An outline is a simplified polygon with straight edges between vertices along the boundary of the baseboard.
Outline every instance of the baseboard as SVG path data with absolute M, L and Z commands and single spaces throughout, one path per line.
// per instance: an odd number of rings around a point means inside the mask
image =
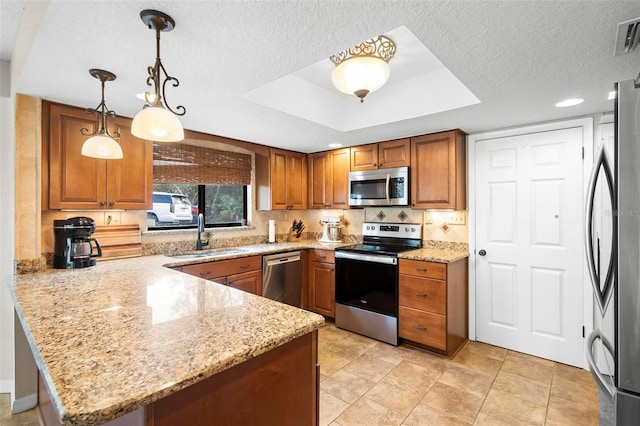
M 11 380 L 0 380 L 0 393 L 11 393 L 13 390 L 13 381 Z
M 37 393 L 33 393 L 16 399 L 13 404 L 11 412 L 14 414 L 28 410 L 33 408 L 37 406 L 38 398 Z

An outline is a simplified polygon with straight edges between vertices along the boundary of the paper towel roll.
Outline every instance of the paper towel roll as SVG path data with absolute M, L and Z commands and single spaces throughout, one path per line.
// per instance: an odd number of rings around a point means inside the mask
M 273 244 L 276 240 L 276 227 L 275 220 L 269 220 L 268 225 L 268 242 Z

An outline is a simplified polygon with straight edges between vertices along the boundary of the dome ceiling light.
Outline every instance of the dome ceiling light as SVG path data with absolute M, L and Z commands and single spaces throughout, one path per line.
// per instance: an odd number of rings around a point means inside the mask
M 133 119 L 131 131 L 133 135 L 142 139 L 160 142 L 176 142 L 184 139 L 184 131 L 181 123 L 177 116 L 183 116 L 186 112 L 185 106 L 178 106 L 175 111 L 167 103 L 165 91 L 166 84 L 171 82 L 173 87 L 179 86 L 179 80 L 168 75 L 161 61 L 160 54 L 160 31 L 168 32 L 174 29 L 175 21 L 168 15 L 160 11 L 147 9 L 140 12 L 141 19 L 146 26 L 156 32 L 156 59 L 153 67 L 148 67 L 148 76 L 146 82 L 148 86 L 154 86 L 154 93 L 145 92 L 145 106 Z M 161 82 L 161 72 L 165 79 Z
M 394 56 L 396 49 L 395 43 L 388 37 L 381 35 L 375 38 L 365 41 L 356 46 L 331 56 L 330 59 L 336 66 L 332 74 L 332 84 L 340 91 L 347 94 L 353 94 L 359 98 L 361 103 L 368 94 L 377 90 L 385 84 L 390 75 L 389 60 Z
M 113 133 L 109 131 L 107 123 L 109 117 L 115 117 L 116 113 L 107 108 L 104 98 L 104 92 L 105 82 L 115 80 L 116 76 L 111 72 L 99 69 L 90 69 L 89 72 L 92 76 L 101 81 L 101 102 L 95 109 L 89 108 L 86 109 L 87 114 L 91 114 L 96 116 L 96 125 L 91 133 L 88 128 L 83 128 L 79 131 L 85 136 L 91 136 L 84 143 L 82 147 L 81 154 L 84 156 L 105 159 L 119 159 L 123 158 L 123 151 L 117 140 L 120 136 L 119 130 L 116 127 Z

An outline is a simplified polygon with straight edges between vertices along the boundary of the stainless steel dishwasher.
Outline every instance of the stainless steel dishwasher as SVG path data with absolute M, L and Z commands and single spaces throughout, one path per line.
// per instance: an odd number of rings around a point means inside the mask
M 295 251 L 263 256 L 263 269 L 262 296 L 301 308 L 302 267 L 300 251 Z

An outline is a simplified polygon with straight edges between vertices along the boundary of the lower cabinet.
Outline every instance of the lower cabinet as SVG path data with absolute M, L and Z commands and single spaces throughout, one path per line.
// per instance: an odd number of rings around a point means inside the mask
M 173 269 L 178 269 L 185 273 L 230 286 L 257 295 L 261 295 L 262 285 L 262 256 L 251 256 L 242 258 L 209 262 L 183 266 Z
M 313 249 L 309 251 L 309 310 L 331 318 L 335 318 L 335 261 L 334 252 L 330 250 L 325 250 Z
M 449 264 L 403 259 L 399 260 L 399 336 L 413 343 L 442 354 L 451 357 L 457 352 L 468 337 L 468 308 L 467 258 Z

